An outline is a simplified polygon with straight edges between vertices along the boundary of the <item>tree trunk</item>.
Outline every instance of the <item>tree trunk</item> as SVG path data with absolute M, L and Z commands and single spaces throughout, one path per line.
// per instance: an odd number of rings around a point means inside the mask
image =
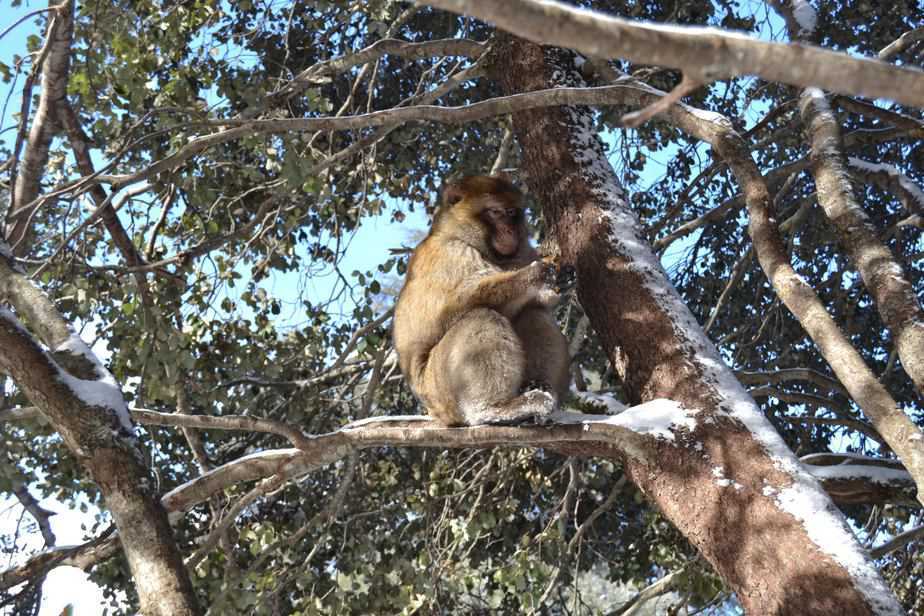
M 902 612 L 832 503 L 797 461 L 726 366 L 672 286 L 646 242 L 593 128 L 589 109 L 560 107 L 514 113 L 514 124 L 531 193 L 541 207 L 565 263 L 574 265 L 578 273 L 578 296 L 614 368 L 623 378 L 632 404 L 667 397 L 696 412 L 696 425 L 687 436 L 663 447 L 654 463 L 629 457 L 623 461 L 629 476 L 711 563 L 751 614 L 894 614 Z M 564 85 L 582 85 L 570 53 L 501 35 L 495 46 L 492 70 L 505 95 Z
M 143 614 L 150 616 L 192 616 L 199 613 L 195 595 L 162 504 L 131 428 L 131 420 L 117 384 L 84 344 L 71 332 L 46 296 L 14 268 L 7 255 L 0 258 L 0 296 L 12 303 L 20 314 L 40 333 L 43 342 L 55 351 L 47 353 L 15 315 L 6 309 L 0 310 L 0 369 L 11 376 L 31 402 L 44 413 L 83 468 L 87 469 L 102 494 L 119 532 L 120 541 L 133 575 Z

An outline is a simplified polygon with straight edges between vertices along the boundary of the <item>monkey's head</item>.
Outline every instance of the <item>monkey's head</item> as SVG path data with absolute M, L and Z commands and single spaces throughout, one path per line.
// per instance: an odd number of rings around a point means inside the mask
M 469 176 L 449 184 L 443 189 L 442 204 L 434 222 L 434 232 L 450 235 L 471 245 L 487 256 L 502 260 L 516 256 L 527 239 L 524 206 L 521 192 L 509 180 L 494 176 Z

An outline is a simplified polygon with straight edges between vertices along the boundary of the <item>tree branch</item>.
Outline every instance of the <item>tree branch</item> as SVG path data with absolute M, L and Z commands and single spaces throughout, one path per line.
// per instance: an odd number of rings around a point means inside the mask
M 657 432 L 651 424 L 657 420 L 654 416 L 644 417 L 656 405 L 669 404 L 663 400 L 630 408 L 616 416 L 563 412 L 553 416 L 554 425 L 546 427 L 512 427 L 480 426 L 448 429 L 426 416 L 375 417 L 351 423 L 334 432 L 310 437 L 306 448 L 273 450 L 250 455 L 221 466 L 174 489 L 163 497 L 164 506 L 171 512 L 186 511 L 215 493 L 241 481 L 251 481 L 277 475 L 285 479 L 297 477 L 332 463 L 358 450 L 383 446 L 399 446 L 452 448 L 531 447 L 577 445 L 588 447 L 599 455 L 626 456 L 642 460 L 648 459 L 665 432 Z M 681 409 L 677 409 L 678 421 L 685 417 Z M 670 431 L 680 430 L 670 426 Z
M 907 276 L 888 248 L 879 239 L 876 231 L 854 195 L 844 158 L 839 125 L 822 91 L 809 87 L 800 96 L 801 117 L 811 145 L 811 159 L 819 204 L 836 230 L 840 243 L 861 275 L 865 285 L 873 297 L 883 322 L 892 333 L 903 368 L 921 393 L 924 389 L 924 313 Z M 920 469 L 924 472 L 924 448 L 918 453 Z
M 275 98 L 287 98 L 308 87 L 325 83 L 330 80 L 324 78 L 344 72 L 353 67 L 379 59 L 386 55 L 391 55 L 412 59 L 420 59 L 436 56 L 456 56 L 478 58 L 486 49 L 486 43 L 464 39 L 443 39 L 421 42 L 412 42 L 396 39 L 382 39 L 355 53 L 321 62 L 302 71 L 283 88 L 271 96 Z
M 888 98 L 907 105 L 924 107 L 924 72 L 915 68 L 899 67 L 873 59 L 861 58 L 808 45 L 775 43 L 740 34 L 709 28 L 635 22 L 549 0 L 504 0 L 429 0 L 420 2 L 457 13 L 471 15 L 526 39 L 542 44 L 570 48 L 595 57 L 620 58 L 643 64 L 668 67 L 681 70 L 693 81 L 703 83 L 751 74 L 770 81 L 802 86 L 814 86 L 841 93 L 876 98 Z
M 618 90 L 627 86 L 614 85 L 592 88 L 555 88 L 494 98 L 462 106 L 448 107 L 424 104 L 407 107 L 396 107 L 358 115 L 302 118 L 253 119 L 230 119 L 208 121 L 207 126 L 230 127 L 215 133 L 195 137 L 179 150 L 136 173 L 124 175 L 99 175 L 97 181 L 110 183 L 117 189 L 143 180 L 154 175 L 172 170 L 187 160 L 211 147 L 251 135 L 300 132 L 358 130 L 374 127 L 393 127 L 415 121 L 461 124 L 538 107 L 569 105 L 604 105 L 614 103 L 619 97 Z M 80 181 L 75 184 L 84 187 Z
M 838 393 L 846 397 L 850 395 L 838 381 L 828 376 L 810 368 L 788 368 L 766 372 L 760 372 L 738 371 L 734 374 L 739 381 L 746 385 L 769 384 L 777 384 L 790 381 L 807 381 L 821 389 Z
M 23 205 L 33 202 L 39 194 L 41 180 L 48 157 L 51 140 L 58 129 L 56 122 L 56 107 L 58 102 L 65 97 L 70 60 L 70 52 L 73 29 L 73 5 L 71 0 L 65 0 L 55 7 L 49 22 L 46 38 L 47 55 L 42 62 L 42 77 L 41 92 L 20 167 L 15 175 L 8 214 L 19 211 Z M 6 238 L 18 253 L 22 255 L 29 246 L 22 241 L 27 237 L 32 218 L 26 214 L 6 229 Z M 20 121 L 27 122 L 29 118 L 23 117 Z M 23 93 L 28 98 L 32 93 Z
M 308 449 L 310 439 L 294 426 L 273 420 L 240 415 L 224 416 L 193 415 L 180 413 L 164 413 L 144 409 L 132 408 L 131 412 L 133 419 L 145 425 L 170 426 L 189 428 L 242 431 L 249 432 L 261 432 L 275 434 L 285 437 L 295 446 L 301 449 Z
M 877 547 L 871 550 L 870 555 L 873 559 L 879 559 L 896 550 L 912 542 L 924 537 L 924 526 L 920 526 L 904 532 L 898 535 L 892 539 Z

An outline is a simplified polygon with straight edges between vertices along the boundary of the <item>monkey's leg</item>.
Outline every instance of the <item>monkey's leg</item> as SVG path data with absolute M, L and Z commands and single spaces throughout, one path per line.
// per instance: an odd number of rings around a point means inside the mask
M 560 403 L 567 394 L 570 383 L 570 360 L 567 341 L 550 311 L 546 308 L 539 306 L 530 306 L 521 311 L 513 321 L 513 326 L 523 346 L 526 356 L 526 370 L 524 382 L 529 386 L 539 384 L 546 387 L 556 398 L 556 403 Z
M 522 344 L 508 319 L 494 310 L 480 308 L 468 312 L 455 323 L 431 353 L 425 375 L 426 389 L 437 394 L 428 398 L 428 411 L 446 425 L 473 425 L 493 423 L 513 424 L 550 414 L 554 409 L 554 400 L 543 392 L 529 392 L 519 395 L 524 380 L 526 365 Z

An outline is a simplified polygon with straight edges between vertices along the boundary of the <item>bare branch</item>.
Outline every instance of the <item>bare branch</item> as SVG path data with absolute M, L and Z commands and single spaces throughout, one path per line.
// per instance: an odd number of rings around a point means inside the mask
M 862 357 L 843 334 L 813 289 L 794 269 L 780 237 L 777 224 L 770 212 L 770 194 L 765 180 L 753 159 L 747 145 L 726 118 L 712 113 L 705 114 L 685 105 L 673 105 L 665 116 L 680 129 L 711 144 L 735 175 L 743 191 L 749 214 L 749 232 L 760 264 L 777 293 L 815 343 L 837 377 L 889 445 L 899 456 L 920 485 L 924 485 L 924 439 L 921 431 L 902 410 L 869 368 Z M 625 102 L 641 105 L 649 104 L 650 96 L 664 96 L 661 92 L 647 87 L 648 92 L 638 100 Z M 637 90 L 624 90 L 627 97 L 641 92 Z
M 924 39 L 924 27 L 920 27 L 904 33 L 904 34 L 881 50 L 877 55 L 878 59 L 885 61 L 888 60 L 909 48 L 913 44 Z
M 476 58 L 486 50 L 486 43 L 464 39 L 443 39 L 421 42 L 412 42 L 396 39 L 382 39 L 355 53 L 321 62 L 305 69 L 273 97 L 289 97 L 297 92 L 313 85 L 325 83 L 330 80 L 324 78 L 344 72 L 353 67 L 371 62 L 387 55 L 392 55 L 412 59 L 421 59 L 436 56 L 456 56 Z
M 640 110 L 628 113 L 622 116 L 621 121 L 624 126 L 628 128 L 636 128 L 658 115 L 665 112 L 673 105 L 680 102 L 683 97 L 691 93 L 703 85 L 703 83 L 689 78 L 685 73 L 681 82 L 666 95 Z
M 847 417 L 822 417 L 781 415 L 780 419 L 789 423 L 801 423 L 834 426 L 843 426 L 861 434 L 881 444 L 885 444 L 885 439 L 871 426 L 865 422 Z M 784 401 L 817 406 L 822 399 L 814 396 L 780 393 L 772 395 Z
M 44 540 L 46 547 L 55 546 L 56 538 L 51 528 L 50 521 L 51 516 L 55 515 L 55 512 L 44 509 L 36 498 L 29 492 L 24 479 L 16 467 L 0 460 L 0 476 L 4 476 L 12 484 L 12 491 L 22 506 L 33 518 L 38 526 Z
M 789 368 L 767 372 L 757 372 L 739 371 L 734 374 L 741 383 L 748 385 L 761 384 L 777 384 L 790 381 L 807 381 L 821 389 L 838 393 L 846 397 L 849 395 L 840 383 L 836 380 L 810 368 Z
M 213 527 L 197 549 L 185 562 L 188 568 L 195 568 L 208 553 L 217 546 L 221 538 L 234 522 L 243 509 L 252 503 L 258 498 L 278 488 L 284 481 L 280 478 L 273 477 L 261 482 L 247 493 L 238 499 L 234 504 L 224 515 L 219 523 Z
M 867 466 L 888 468 L 900 470 L 904 470 L 904 468 L 899 460 L 886 458 L 867 456 L 850 453 L 842 453 L 823 452 L 819 453 L 808 454 L 800 457 L 800 462 L 817 466 L 826 466 L 844 464 L 851 464 Z
M 806 464 L 805 468 L 817 479 L 821 482 L 823 487 L 835 502 L 842 505 L 859 504 L 899 504 L 907 506 L 920 506 L 915 497 L 916 488 L 914 480 L 906 470 L 859 464 L 847 464 L 820 466 Z
M 144 409 L 134 408 L 130 410 L 134 420 L 146 425 L 172 426 L 189 428 L 260 432 L 275 434 L 285 437 L 294 445 L 302 449 L 309 447 L 309 439 L 299 429 L 294 426 L 273 420 L 240 415 L 218 416 L 194 415 L 179 413 L 164 413 Z
M 53 568 L 59 566 L 73 566 L 85 571 L 96 564 L 114 555 L 121 547 L 117 536 L 113 536 L 114 527 L 110 527 L 98 537 L 84 544 L 77 546 L 59 546 L 39 553 L 29 558 L 25 563 L 0 572 L 0 590 L 5 590 L 31 579 L 35 579 L 44 575 Z
M 14 170 L 15 182 L 11 190 L 11 199 L 7 215 L 20 210 L 23 205 L 34 201 L 40 190 L 40 183 L 48 158 L 49 148 L 52 138 L 57 131 L 55 111 L 58 102 L 65 97 L 70 60 L 70 52 L 73 29 L 73 5 L 70 0 L 65 0 L 56 7 L 49 22 L 43 54 L 47 54 L 41 64 L 42 74 L 41 93 L 18 173 Z M 20 254 L 24 252 L 23 240 L 27 237 L 31 221 L 29 216 L 22 216 L 6 230 L 6 238 Z M 20 120 L 25 123 L 29 118 L 24 117 Z M 32 94 L 27 92 L 23 95 L 28 98 Z
M 873 559 L 878 559 L 883 557 L 890 553 L 907 545 L 912 542 L 924 537 L 924 526 L 920 526 L 904 532 L 881 545 L 871 550 L 870 554 Z
M 302 118 L 286 118 L 253 120 L 241 119 L 214 120 L 206 123 L 211 126 L 231 127 L 215 133 L 195 137 L 179 150 L 136 173 L 125 175 L 100 175 L 97 180 L 107 182 L 118 188 L 141 181 L 154 175 L 172 170 L 187 160 L 213 146 L 256 134 L 357 130 L 374 127 L 393 127 L 416 121 L 460 124 L 539 107 L 567 105 L 603 105 L 611 103 L 618 98 L 618 90 L 626 86 L 614 85 L 594 88 L 555 88 L 494 98 L 462 106 L 446 107 L 424 104 L 408 107 L 397 107 L 358 115 Z
M 860 273 L 866 287 L 873 297 L 884 324 L 891 330 L 902 365 L 920 392 L 924 391 L 924 328 L 920 325 L 924 320 L 924 313 L 909 280 L 889 249 L 879 239 L 876 231 L 854 195 L 844 160 L 839 125 L 822 92 L 810 87 L 801 94 L 800 103 L 802 120 L 811 143 L 811 160 L 820 205 L 837 231 L 839 241 Z M 917 455 L 921 458 L 917 464 L 909 463 L 924 470 L 924 449 Z
M 865 116 L 876 118 L 882 122 L 912 131 L 920 131 L 924 130 L 924 123 L 920 120 L 907 115 L 902 114 L 859 100 L 850 97 L 840 96 L 836 96 L 832 98 L 838 105 L 854 113 Z
M 354 66 L 349 55 L 341 58 L 336 58 L 321 62 L 301 73 L 294 78 L 300 82 L 296 85 L 291 82 L 282 87 L 286 94 L 272 94 L 265 103 L 253 109 L 241 114 L 248 117 L 255 117 L 264 110 L 273 106 L 288 98 L 293 96 L 313 85 L 311 79 L 300 78 L 309 70 L 324 71 L 319 67 L 347 63 L 347 68 Z M 405 24 L 419 12 L 419 7 L 411 6 L 405 9 L 389 22 L 389 26 L 384 35 L 384 39 L 390 39 L 396 35 Z M 359 54 L 368 50 L 368 48 L 356 53 Z M 366 72 L 364 66 L 360 73 Z M 367 66 L 368 62 L 359 62 Z
M 679 576 L 683 574 L 692 563 L 688 562 L 678 569 L 664 576 L 637 593 L 630 599 L 616 610 L 610 613 L 610 616 L 628 616 L 637 612 L 639 607 L 648 601 L 654 598 L 670 592 L 678 581 Z
M 902 204 L 906 212 L 910 215 L 924 215 L 924 191 L 909 177 L 901 172 L 894 165 L 872 163 L 855 157 L 849 157 L 848 162 L 852 174 L 863 178 L 876 184 L 895 195 Z

